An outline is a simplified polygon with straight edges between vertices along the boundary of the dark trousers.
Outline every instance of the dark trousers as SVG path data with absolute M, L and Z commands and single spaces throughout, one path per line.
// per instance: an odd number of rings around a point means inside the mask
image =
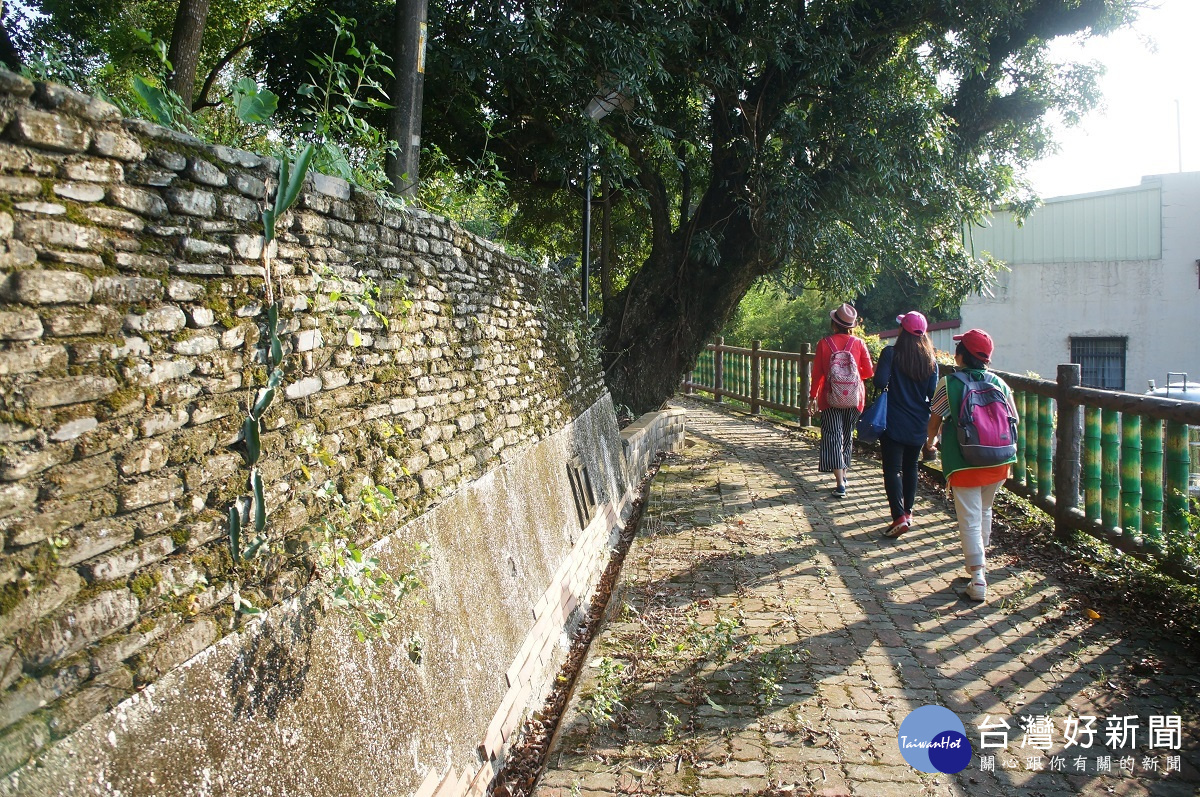
M 914 505 L 917 485 L 918 463 L 921 451 L 921 445 L 907 445 L 893 441 L 885 432 L 880 439 L 883 468 L 884 484 L 892 519 L 896 520 L 906 514 L 911 514 Z

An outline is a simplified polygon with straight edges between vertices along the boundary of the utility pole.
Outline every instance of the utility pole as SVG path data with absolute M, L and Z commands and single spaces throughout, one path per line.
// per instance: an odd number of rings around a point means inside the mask
M 389 119 L 389 137 L 399 146 L 388 156 L 386 171 L 396 194 L 407 197 L 415 196 L 418 183 L 424 73 L 427 36 L 427 0 L 397 0 L 395 26 L 397 37 L 394 62 L 396 76 L 391 101 L 394 105 Z

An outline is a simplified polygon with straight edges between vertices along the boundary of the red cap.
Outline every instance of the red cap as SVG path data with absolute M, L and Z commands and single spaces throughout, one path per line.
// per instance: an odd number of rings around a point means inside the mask
M 967 351 L 983 362 L 989 362 L 994 349 L 994 344 L 989 334 L 979 329 L 972 329 L 962 334 L 953 336 L 953 340 L 962 342 Z

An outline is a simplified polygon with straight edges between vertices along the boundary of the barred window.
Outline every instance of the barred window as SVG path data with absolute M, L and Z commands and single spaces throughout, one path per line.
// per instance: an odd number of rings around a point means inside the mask
M 1127 337 L 1072 337 L 1070 341 L 1071 345 L 1071 362 L 1081 364 L 1081 382 L 1083 386 L 1112 390 L 1124 390 L 1126 361 Z

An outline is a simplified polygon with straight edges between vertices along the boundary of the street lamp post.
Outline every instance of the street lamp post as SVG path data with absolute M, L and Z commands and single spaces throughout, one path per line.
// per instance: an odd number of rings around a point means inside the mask
M 581 275 L 581 296 L 586 321 L 589 315 L 590 248 L 591 208 L 591 144 L 589 132 L 585 145 L 583 176 L 583 188 L 584 194 Z M 614 110 L 623 107 L 628 100 L 619 89 L 602 88 L 597 94 L 592 97 L 585 109 L 585 113 L 594 124 Z
M 584 192 L 581 271 L 581 294 L 582 304 L 585 314 L 585 322 L 589 317 L 590 250 L 591 209 L 591 145 L 589 136 L 585 146 L 583 174 L 583 188 Z

